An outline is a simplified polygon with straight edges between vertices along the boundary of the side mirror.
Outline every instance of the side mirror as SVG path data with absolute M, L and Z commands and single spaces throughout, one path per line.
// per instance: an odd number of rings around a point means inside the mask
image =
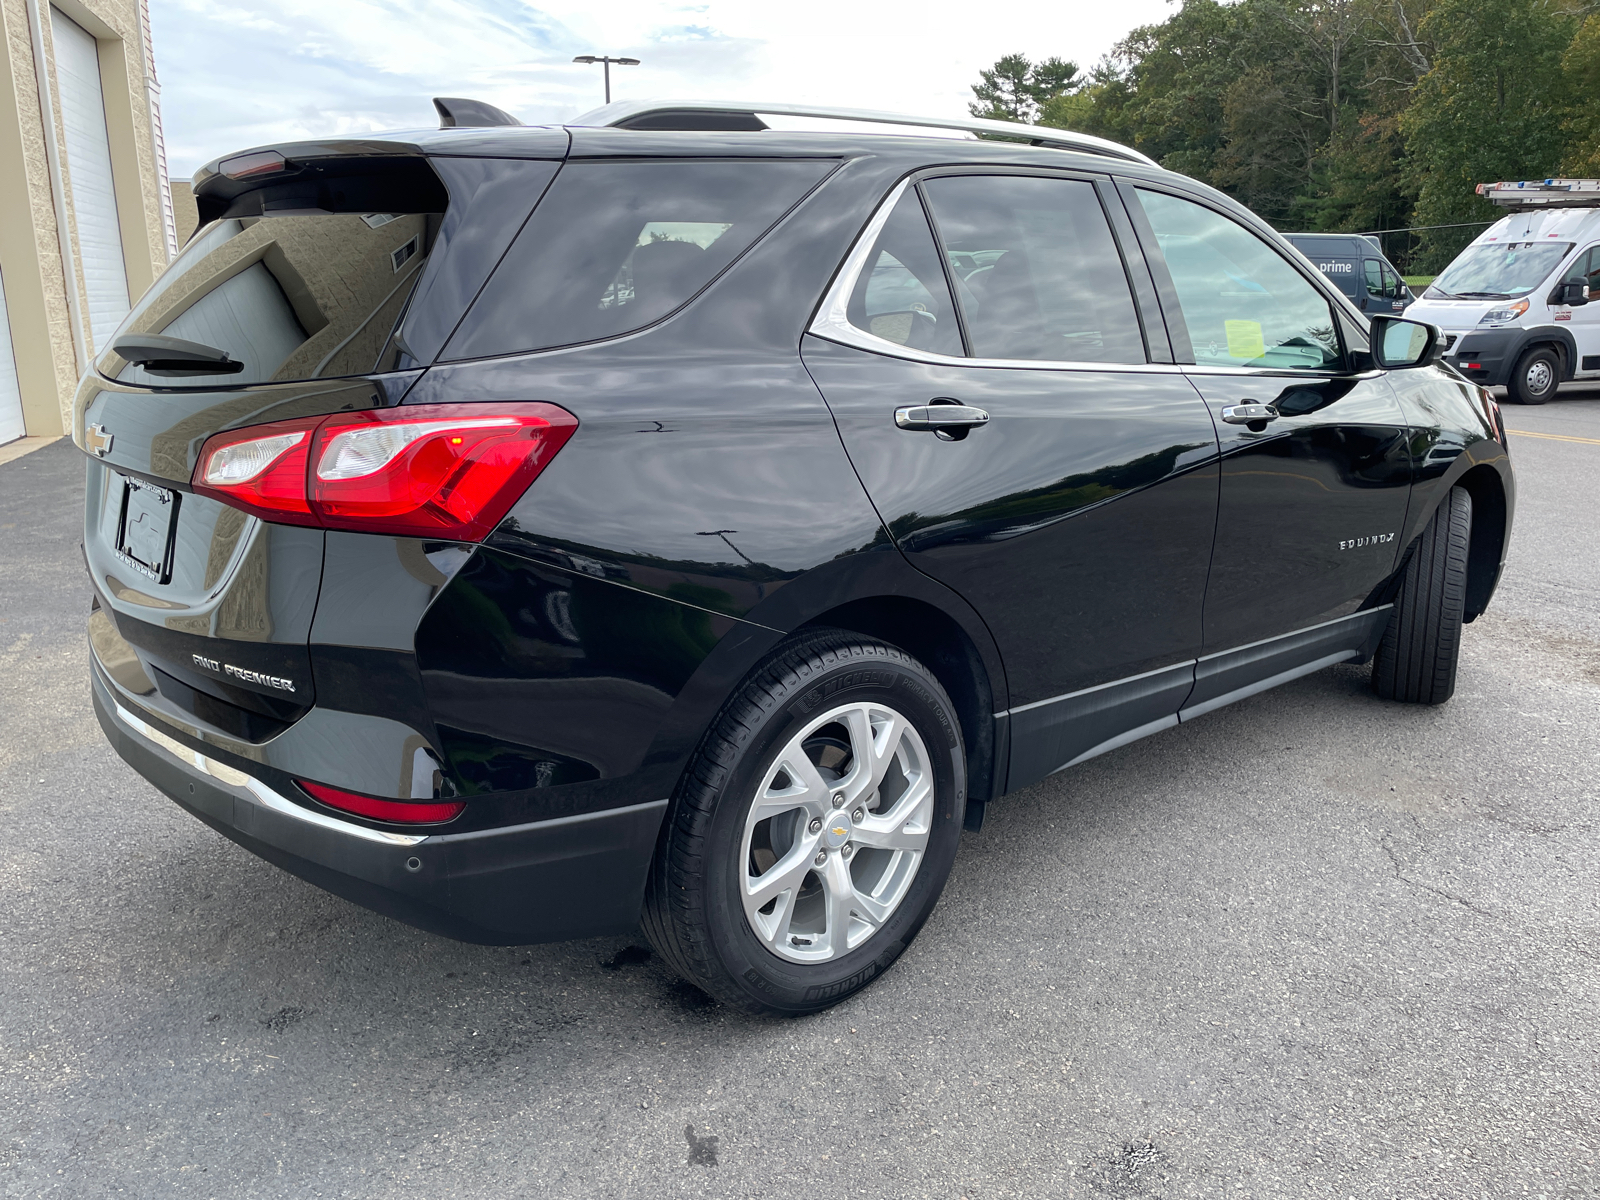
M 1405 318 L 1379 315 L 1371 319 L 1371 342 L 1373 356 L 1378 366 L 1387 369 L 1404 369 L 1428 366 L 1439 359 L 1445 347 L 1444 337 L 1436 326 Z
M 1572 307 L 1586 305 L 1589 301 L 1589 289 L 1585 280 L 1576 277 L 1565 282 L 1558 287 L 1556 303 Z

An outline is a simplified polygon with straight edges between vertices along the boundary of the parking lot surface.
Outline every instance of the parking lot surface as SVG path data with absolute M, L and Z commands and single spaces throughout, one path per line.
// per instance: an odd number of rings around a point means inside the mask
M 1333 668 L 1060 774 L 993 806 L 981 834 L 967 834 L 946 894 L 921 936 L 888 975 L 839 1009 L 800 1021 L 760 1021 L 726 1011 L 666 973 L 638 937 L 515 949 L 457 945 L 366 912 L 268 866 L 179 810 L 114 756 L 90 712 L 83 627 L 90 597 L 80 554 L 82 459 L 63 441 L 0 467 L 0 1196 L 192 1197 L 1256 1197 L 1600 1197 L 1600 390 L 1571 388 L 1547 408 L 1506 408 L 1521 492 L 1511 561 L 1494 607 L 1467 630 L 1457 696 L 1440 709 L 1387 705 L 1368 692 L 1366 668 Z

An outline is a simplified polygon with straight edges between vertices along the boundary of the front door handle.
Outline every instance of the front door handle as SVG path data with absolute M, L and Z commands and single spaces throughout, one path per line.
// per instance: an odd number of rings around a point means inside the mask
M 895 410 L 894 419 L 899 428 L 910 431 L 933 431 L 940 436 L 955 439 L 963 438 L 971 429 L 983 427 L 991 418 L 987 411 L 944 398 L 940 398 L 927 405 L 902 407 Z
M 1251 425 L 1273 421 L 1281 415 L 1274 405 L 1249 401 L 1235 405 L 1223 407 L 1221 413 L 1223 422 L 1233 424 Z

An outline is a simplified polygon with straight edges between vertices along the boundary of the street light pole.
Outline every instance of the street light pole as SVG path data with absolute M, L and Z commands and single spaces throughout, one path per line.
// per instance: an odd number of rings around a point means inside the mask
M 640 65 L 640 60 L 628 57 L 615 57 L 591 55 L 582 55 L 574 58 L 573 63 L 589 64 L 602 63 L 604 68 L 605 103 L 609 105 L 611 101 L 610 68 L 611 64 L 624 65 Z

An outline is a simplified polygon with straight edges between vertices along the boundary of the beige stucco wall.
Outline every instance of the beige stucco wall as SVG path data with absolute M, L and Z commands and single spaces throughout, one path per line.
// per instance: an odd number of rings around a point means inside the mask
M 87 303 L 75 240 L 70 178 L 54 69 L 54 49 L 48 0 L 0 0 L 3 57 L 0 61 L 0 276 L 4 282 L 28 434 L 49 435 L 64 432 L 79 373 L 91 351 L 84 310 Z M 166 265 L 168 248 L 150 100 L 149 60 L 139 0 L 56 0 L 56 7 L 97 38 L 118 219 L 131 302 L 137 299 Z M 64 268 L 59 213 L 63 213 L 74 262 L 70 277 Z M 41 69 L 49 89 L 52 126 L 47 130 L 40 88 Z M 53 135 L 59 179 L 59 195 L 52 170 L 49 136 Z M 35 38 L 43 47 L 42 68 L 35 55 Z
M 198 223 L 197 204 L 193 194 L 192 183 L 188 180 L 173 179 L 171 183 L 171 194 L 175 217 L 176 243 L 180 249 L 185 246 L 197 227 Z

